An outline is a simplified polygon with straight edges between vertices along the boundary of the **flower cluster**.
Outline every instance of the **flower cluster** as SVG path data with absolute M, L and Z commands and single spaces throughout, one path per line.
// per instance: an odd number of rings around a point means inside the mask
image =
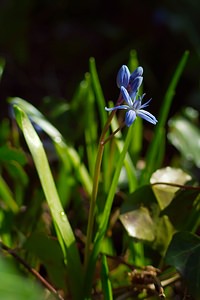
M 151 100 L 151 99 L 145 103 L 143 104 L 142 105 L 142 100 L 145 94 L 141 96 L 138 95 L 138 91 L 140 86 L 141 86 L 143 79 L 142 75 L 143 73 L 143 67 L 138 67 L 131 75 L 127 66 L 123 65 L 120 69 L 117 75 L 117 85 L 120 89 L 123 100 L 127 103 L 123 105 L 119 105 L 112 108 L 109 108 L 105 107 L 106 111 L 111 111 L 119 109 L 123 109 L 127 111 L 125 117 L 125 124 L 129 127 L 135 120 L 137 116 L 138 116 L 155 125 L 157 122 L 157 120 L 152 114 L 142 108 L 146 108 Z

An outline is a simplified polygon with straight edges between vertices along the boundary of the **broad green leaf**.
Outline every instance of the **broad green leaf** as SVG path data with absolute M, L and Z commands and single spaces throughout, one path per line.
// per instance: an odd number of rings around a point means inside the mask
M 141 239 L 149 241 L 153 241 L 155 237 L 154 232 L 152 229 L 154 228 L 154 224 L 149 211 L 146 207 L 141 206 L 137 209 L 131 211 L 120 215 L 120 219 L 124 227 L 130 236 L 139 239 Z
M 152 247 L 158 251 L 162 254 L 164 253 L 168 245 L 174 231 L 173 227 L 170 222 L 167 216 L 160 216 L 160 209 L 150 186 L 143 186 L 127 197 L 126 201 L 122 204 L 120 212 L 120 219 L 125 228 L 129 235 L 140 240 L 145 240 L 151 243 Z
M 161 209 L 163 209 L 168 206 L 174 197 L 176 192 L 180 189 L 179 187 L 169 186 L 171 185 L 159 184 L 155 184 L 158 183 L 167 183 L 183 185 L 188 181 L 192 179 L 190 175 L 184 172 L 183 170 L 170 167 L 167 167 L 160 169 L 153 173 L 150 179 L 150 183 L 152 184 L 152 188 L 159 204 Z
M 180 151 L 184 158 L 192 162 L 198 167 L 200 167 L 200 154 L 199 156 L 200 150 L 200 129 L 186 118 L 181 116 L 177 116 L 169 120 L 169 127 L 170 131 L 168 134 L 168 138 L 173 145 L 175 147 Z
M 66 271 L 65 267 L 63 263 L 63 256 L 62 251 L 59 244 L 57 240 L 50 237 L 41 232 L 34 232 L 33 234 L 29 236 L 24 245 L 24 248 L 29 251 L 27 252 L 29 253 L 38 259 L 39 259 L 40 263 L 40 264 L 44 265 L 48 275 L 48 277 L 52 283 L 57 289 L 61 289 L 66 290 Z
M 199 281 L 200 275 L 200 238 L 197 236 L 188 232 L 179 232 L 174 235 L 167 251 L 165 259 L 168 264 L 174 266 L 181 274 L 187 281 L 190 293 L 194 296 L 196 300 L 198 300 L 200 295 L 200 279 Z
M 1 257 L 0 258 L 0 299 L 5 300 L 33 300 L 37 299 L 38 300 L 42 300 L 44 299 L 44 295 L 42 291 L 37 284 L 33 282 L 33 279 L 30 279 L 26 278 L 18 273 L 13 267 L 10 263 Z
M 172 223 L 176 229 L 177 230 L 182 230 L 192 231 L 196 229 L 200 223 L 200 209 L 199 200 L 200 190 L 194 190 L 190 189 L 192 190 L 182 190 L 176 193 L 175 197 L 167 207 L 162 211 L 161 215 L 167 215 Z
M 82 289 L 77 289 L 76 286 L 82 286 L 82 279 L 81 264 L 75 238 L 71 227 L 60 201 L 48 162 L 43 146 L 40 140 L 29 119 L 23 110 L 18 106 L 14 104 L 14 110 L 17 122 L 23 133 L 25 139 L 33 158 L 42 187 L 51 212 L 53 218 L 59 241 L 63 250 L 64 250 L 63 245 L 65 245 L 66 256 L 67 262 L 68 271 L 70 275 L 69 278 L 71 286 L 71 291 L 75 299 L 80 299 L 82 291 Z M 78 270 L 75 274 L 74 270 Z

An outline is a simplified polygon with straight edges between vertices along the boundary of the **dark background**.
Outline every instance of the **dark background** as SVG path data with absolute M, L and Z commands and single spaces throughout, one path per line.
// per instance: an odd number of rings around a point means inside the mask
M 137 51 L 139 62 L 144 68 L 144 89 L 148 96 L 154 98 L 154 113 L 162 100 L 173 72 L 184 51 L 189 50 L 190 56 L 185 70 L 177 89 L 177 93 L 173 103 L 171 113 L 178 111 L 182 105 L 190 105 L 198 109 L 200 108 L 199 92 L 200 27 L 200 0 L 160 1 L 139 0 L 135 1 L 125 0 L 121 1 L 95 0 L 91 1 L 37 0 L 0 0 L 0 54 L 6 61 L 6 68 L 0 86 L 1 115 L 6 115 L 8 106 L 6 101 L 7 97 L 14 96 L 22 97 L 40 108 L 44 98 L 48 96 L 68 102 L 72 97 L 78 84 L 88 70 L 88 60 L 91 56 L 95 57 L 98 71 L 106 99 L 114 101 L 118 94 L 115 82 L 116 74 L 121 65 L 128 62 L 129 54 L 133 48 Z

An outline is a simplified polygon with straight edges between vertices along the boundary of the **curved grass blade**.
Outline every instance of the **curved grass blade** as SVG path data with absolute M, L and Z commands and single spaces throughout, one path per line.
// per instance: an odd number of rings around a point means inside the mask
M 46 155 L 42 144 L 38 136 L 29 119 L 23 110 L 18 106 L 14 104 L 14 110 L 17 122 L 23 133 L 25 139 L 33 158 L 37 171 L 43 190 L 51 212 L 55 225 L 56 229 L 58 229 L 58 236 L 60 235 L 64 242 L 60 244 L 63 249 L 63 243 L 65 244 L 65 248 L 67 257 L 67 266 L 69 274 L 69 278 L 71 286 L 71 291 L 75 299 L 81 299 L 81 295 L 82 291 L 81 287 L 82 285 L 82 279 L 81 264 L 79 254 L 77 249 L 76 244 L 75 238 L 70 224 L 61 204 L 52 175 Z M 76 289 L 78 285 L 80 288 Z
M 31 120 L 42 128 L 46 134 L 50 136 L 54 143 L 56 149 L 60 157 L 64 164 L 68 169 L 70 162 L 83 186 L 89 195 L 91 195 L 92 185 L 92 181 L 84 164 L 82 163 L 78 154 L 74 148 L 66 144 L 60 132 L 49 122 L 46 119 L 35 107 L 26 101 L 20 98 L 16 97 L 8 100 L 12 105 L 16 104 L 29 116 Z

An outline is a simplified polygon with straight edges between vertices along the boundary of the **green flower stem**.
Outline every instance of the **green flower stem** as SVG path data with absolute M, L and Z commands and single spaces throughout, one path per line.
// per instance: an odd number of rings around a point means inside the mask
M 85 275 L 84 286 L 85 299 L 90 299 L 88 298 L 89 296 L 91 291 L 92 285 L 92 280 L 94 275 L 96 262 L 97 261 L 101 246 L 104 237 L 106 232 L 113 201 L 116 190 L 117 184 L 119 179 L 120 173 L 130 142 L 132 139 L 134 126 L 130 126 L 132 127 L 128 130 L 127 137 L 126 135 L 124 146 L 120 154 L 119 158 L 109 191 L 104 209 L 104 212 L 101 218 L 100 224 L 99 224 L 94 241 L 93 247 L 90 255 L 89 258 L 88 264 Z
M 86 271 L 87 269 L 88 261 L 89 261 L 91 242 L 92 244 L 92 238 L 94 222 L 95 212 L 96 200 L 98 191 L 99 181 L 100 172 L 103 154 L 105 142 L 104 141 L 106 134 L 108 130 L 113 117 L 116 112 L 117 111 L 112 111 L 108 118 L 108 119 L 102 131 L 99 142 L 95 167 L 93 183 L 93 187 L 91 197 L 88 222 L 87 230 L 87 234 L 85 250 L 85 254 L 84 267 Z

